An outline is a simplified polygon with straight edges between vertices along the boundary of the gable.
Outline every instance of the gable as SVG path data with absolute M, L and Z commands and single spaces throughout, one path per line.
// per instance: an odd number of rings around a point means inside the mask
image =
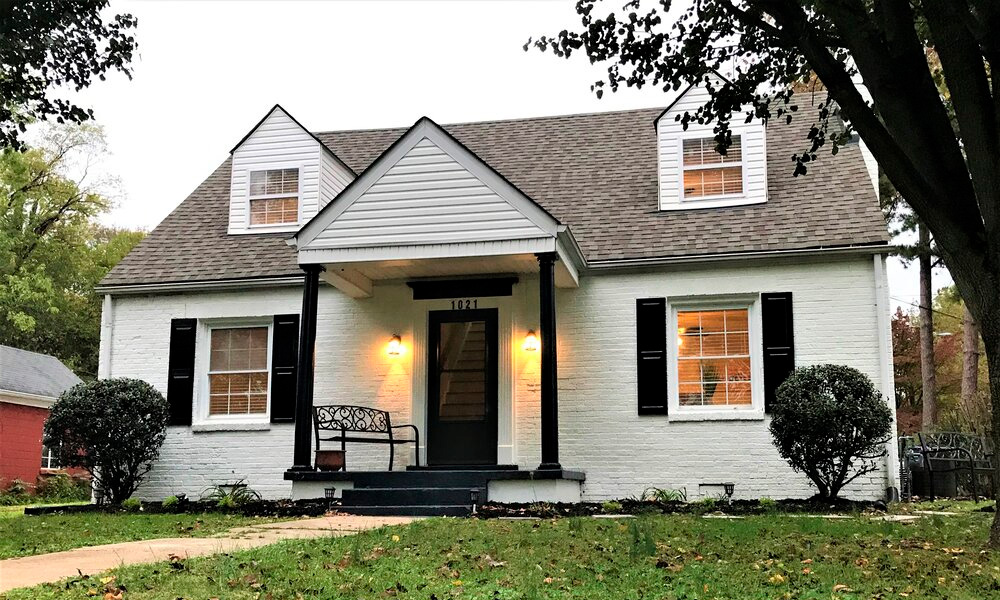
M 558 222 L 481 160 L 428 119 L 422 119 L 372 164 L 368 170 L 297 235 L 299 249 L 317 249 L 436 244 L 551 238 L 556 237 Z
M 705 84 L 696 84 L 686 88 L 656 120 L 657 146 L 657 177 L 659 185 L 659 210 L 685 210 L 747 205 L 764 203 L 768 200 L 767 179 L 767 157 L 765 127 L 758 119 L 746 124 L 742 119 L 734 118 L 729 127 L 735 141 L 738 136 L 740 160 L 735 168 L 739 169 L 739 191 L 735 193 L 725 190 L 718 193 L 705 193 L 698 198 L 685 195 L 685 168 L 684 147 L 685 141 L 708 140 L 714 137 L 716 123 L 700 124 L 692 121 L 686 128 L 676 119 L 686 113 L 693 113 L 711 99 Z M 717 83 L 721 83 L 721 77 L 716 75 Z M 718 154 L 712 153 L 716 159 L 720 158 Z
M 248 233 L 293 232 L 310 219 L 337 194 L 347 186 L 354 177 L 354 173 L 345 165 L 315 136 L 279 105 L 275 105 L 265 116 L 232 150 L 232 167 L 228 230 L 230 234 Z M 253 226 L 250 221 L 250 178 L 253 171 L 297 170 L 297 192 L 293 194 L 298 204 L 297 218 L 294 222 L 263 226 Z

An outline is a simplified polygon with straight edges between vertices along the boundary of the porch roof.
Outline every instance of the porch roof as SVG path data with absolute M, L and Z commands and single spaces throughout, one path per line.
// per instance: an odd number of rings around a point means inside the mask
M 296 249 L 299 265 L 322 264 L 327 268 L 323 278 L 351 296 L 370 296 L 372 280 L 496 273 L 537 272 L 536 254 L 558 253 L 557 283 L 565 288 L 578 285 L 578 270 L 585 261 L 569 229 L 492 167 L 430 119 L 424 116 L 387 148 L 378 158 L 287 242 Z

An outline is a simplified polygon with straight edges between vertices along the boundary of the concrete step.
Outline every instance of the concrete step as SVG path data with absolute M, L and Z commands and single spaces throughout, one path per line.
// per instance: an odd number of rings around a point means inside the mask
M 477 487 L 423 487 L 401 488 L 371 488 L 343 489 L 342 506 L 382 506 L 386 505 L 397 506 L 410 505 L 414 506 L 433 505 L 469 505 L 474 502 L 481 503 L 485 501 L 485 489 Z
M 473 507 L 469 505 L 384 505 L 382 506 L 342 506 L 339 511 L 346 514 L 372 516 L 466 516 L 472 514 Z

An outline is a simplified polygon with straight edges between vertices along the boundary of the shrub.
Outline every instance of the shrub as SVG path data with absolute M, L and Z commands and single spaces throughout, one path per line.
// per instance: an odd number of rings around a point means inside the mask
M 171 510 L 179 506 L 180 500 L 176 495 L 172 495 L 165 498 L 164 499 L 161 504 L 162 508 L 166 510 Z
M 68 390 L 54 403 L 44 429 L 45 445 L 59 449 L 60 465 L 84 468 L 90 473 L 101 501 L 117 506 L 133 494 L 157 457 L 164 439 L 168 415 L 168 405 L 162 394 L 146 382 L 133 379 L 117 378 L 79 384 Z
M 121 503 L 121 507 L 125 510 L 129 512 L 138 512 L 142 510 L 142 506 L 141 501 L 137 498 L 127 498 Z
M 36 487 L 36 495 L 43 500 L 53 502 L 61 502 L 84 501 L 89 500 L 91 496 L 91 485 L 89 480 L 83 477 L 75 477 L 65 473 L 58 473 L 41 477 Z
M 222 484 L 213 486 L 207 489 L 203 494 L 202 499 L 215 502 L 217 507 L 221 509 L 234 509 L 252 502 L 261 500 L 260 494 L 248 486 L 244 480 L 240 480 L 232 484 Z
M 612 500 L 610 501 L 606 501 L 602 503 L 602 508 L 603 512 L 608 513 L 620 513 L 623 507 L 621 503 L 617 501 Z
M 797 368 L 778 389 L 772 411 L 771 434 L 779 453 L 796 471 L 804 473 L 818 489 L 818 496 L 823 499 L 835 499 L 843 487 L 855 479 L 877 469 L 876 459 L 884 455 L 884 444 L 889 440 L 892 417 L 889 407 L 867 376 L 852 368 L 836 364 Z

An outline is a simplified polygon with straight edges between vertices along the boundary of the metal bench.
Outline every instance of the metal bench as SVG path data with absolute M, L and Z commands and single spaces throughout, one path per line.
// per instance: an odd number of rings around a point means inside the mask
M 321 442 L 340 442 L 341 452 L 346 452 L 346 442 L 359 443 L 386 444 L 390 446 L 389 471 L 393 469 L 395 446 L 399 444 L 415 443 L 416 466 L 420 466 L 419 459 L 419 433 L 416 426 L 410 424 L 392 425 L 389 412 L 362 406 L 346 405 L 324 405 L 313 407 L 313 418 L 317 458 L 321 451 Z M 405 429 L 413 430 L 413 438 L 395 438 L 394 430 Z

